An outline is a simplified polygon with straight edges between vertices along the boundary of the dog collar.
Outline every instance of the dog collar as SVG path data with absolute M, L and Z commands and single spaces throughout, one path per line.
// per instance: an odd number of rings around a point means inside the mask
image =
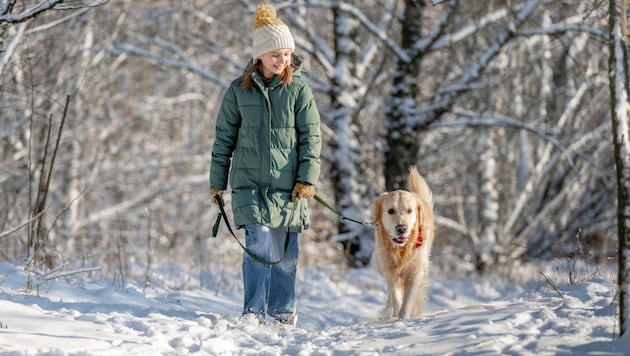
M 422 233 L 422 226 L 419 226 L 418 229 L 418 239 L 415 246 L 414 245 L 414 249 L 417 249 L 422 247 L 424 240 Z

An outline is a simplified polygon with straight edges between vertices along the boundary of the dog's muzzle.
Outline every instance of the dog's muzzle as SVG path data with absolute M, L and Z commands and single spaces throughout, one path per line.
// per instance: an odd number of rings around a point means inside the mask
M 408 229 L 406 225 L 396 225 L 395 228 L 395 232 L 396 234 L 392 236 L 391 237 L 392 242 L 397 245 L 403 245 L 407 242 L 408 234 Z

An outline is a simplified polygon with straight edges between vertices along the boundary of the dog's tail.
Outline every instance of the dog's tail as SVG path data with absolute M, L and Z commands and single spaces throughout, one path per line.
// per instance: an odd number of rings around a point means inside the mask
M 415 167 L 409 167 L 408 186 L 409 190 L 414 193 L 418 195 L 423 202 L 432 208 L 433 208 L 433 203 L 432 192 L 426 182 L 422 176 Z
M 430 251 L 434 235 L 435 227 L 434 222 L 433 201 L 432 192 L 427 183 L 415 167 L 410 167 L 409 170 L 408 183 L 408 187 L 410 191 L 418 196 L 420 202 L 419 207 L 422 209 L 419 211 L 420 221 L 420 227 L 428 248 Z

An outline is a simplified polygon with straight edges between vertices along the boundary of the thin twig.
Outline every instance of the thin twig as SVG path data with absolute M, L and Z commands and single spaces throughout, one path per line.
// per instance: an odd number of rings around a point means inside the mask
M 563 300 L 565 299 L 561 292 L 555 283 L 547 276 L 541 271 L 539 272 L 545 280 L 559 295 Z
M 46 274 L 45 276 L 41 277 L 38 276 L 37 279 L 39 281 L 47 281 L 56 279 L 70 276 L 78 274 L 92 272 L 101 270 L 101 268 L 99 267 L 93 267 L 89 268 L 85 268 L 78 270 L 70 271 L 62 273 L 56 274 Z
M 44 210 L 40 212 L 35 216 L 29 220 L 26 221 L 10 229 L 3 232 L 0 232 L 0 239 L 1 239 L 17 231 L 33 222 L 36 219 L 42 214 L 44 213 L 45 209 Z
M 118 266 L 121 279 L 121 286 L 123 293 L 125 290 L 125 279 L 123 265 L 123 255 L 122 257 L 123 252 L 122 243 L 123 245 L 122 232 L 122 228 L 120 225 L 120 216 L 119 218 L 119 230 L 117 247 L 118 261 Z
M 73 203 L 83 195 L 87 190 L 87 189 L 91 187 L 91 184 L 88 184 L 78 195 L 69 202 L 55 218 L 51 226 L 47 231 L 47 232 L 45 236 L 45 240 L 47 240 L 48 236 L 52 230 L 58 220 L 70 207 Z
M 148 218 L 147 216 L 148 223 L 147 230 L 147 247 L 146 258 L 147 258 L 145 274 L 145 281 L 143 291 L 145 294 L 146 288 L 152 284 L 151 276 L 152 264 L 152 245 L 151 241 L 152 239 L 151 233 L 152 229 L 151 224 L 152 220 L 150 207 L 146 206 Z

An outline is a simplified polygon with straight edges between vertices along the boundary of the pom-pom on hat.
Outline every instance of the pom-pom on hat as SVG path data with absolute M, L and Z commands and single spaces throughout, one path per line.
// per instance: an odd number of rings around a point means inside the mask
M 292 51 L 295 49 L 295 43 L 289 29 L 281 20 L 277 18 L 275 9 L 272 5 L 267 4 L 258 6 L 256 13 L 254 25 L 253 40 L 253 49 L 252 56 L 254 60 L 265 53 L 273 50 L 286 48 Z

